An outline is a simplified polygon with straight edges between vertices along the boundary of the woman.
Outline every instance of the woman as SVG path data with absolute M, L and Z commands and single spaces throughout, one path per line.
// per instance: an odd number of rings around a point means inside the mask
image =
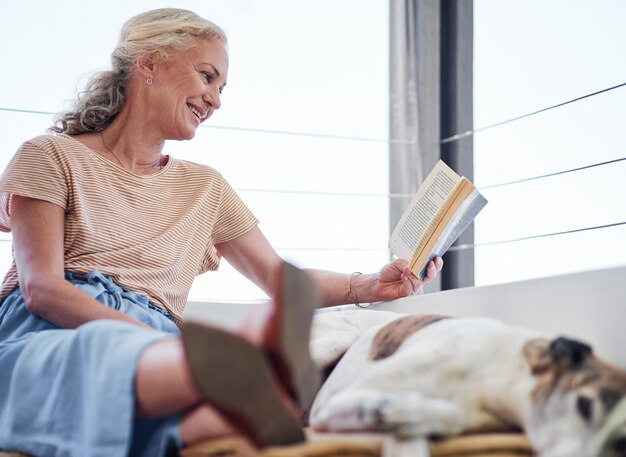
M 304 440 L 296 415 L 309 405 L 317 387 L 317 373 L 308 353 L 308 335 L 314 307 L 361 301 L 389 300 L 415 293 L 423 284 L 397 259 L 372 275 L 347 275 L 317 270 L 300 271 L 284 263 L 257 228 L 257 221 L 221 175 L 209 167 L 162 155 L 165 140 L 193 139 L 197 127 L 218 109 L 228 70 L 225 34 L 220 28 L 188 11 L 162 8 L 130 18 L 112 55 L 112 70 L 95 75 L 71 112 L 62 114 L 51 134 L 23 143 L 0 179 L 0 229 L 13 232 L 14 262 L 0 289 L 0 372 L 4 373 L 0 388 L 0 448 L 42 456 L 159 455 L 208 438 L 243 432 L 258 446 Z M 274 302 L 247 318 L 236 335 L 198 325 L 181 323 L 190 284 L 198 274 L 217 268 L 222 256 L 272 297 Z M 441 258 L 429 264 L 427 282 L 442 268 Z

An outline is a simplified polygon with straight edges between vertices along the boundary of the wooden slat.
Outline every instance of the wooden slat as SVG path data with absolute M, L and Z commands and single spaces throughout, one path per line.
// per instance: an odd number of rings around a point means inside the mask
M 181 457 L 341 457 L 380 457 L 383 444 L 384 434 L 377 434 L 319 433 L 307 431 L 308 442 L 297 445 L 269 448 L 259 452 L 255 451 L 245 439 L 232 437 L 208 441 L 188 448 L 182 451 Z M 520 433 L 495 433 L 493 434 L 482 434 L 466 435 L 433 441 L 430 447 L 431 457 L 506 457 L 513 456 L 517 457 L 532 456 L 532 449 L 526 437 Z

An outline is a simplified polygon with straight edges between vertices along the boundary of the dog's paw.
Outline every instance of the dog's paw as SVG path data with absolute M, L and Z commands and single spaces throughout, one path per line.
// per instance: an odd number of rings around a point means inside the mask
M 433 435 L 444 435 L 457 434 L 463 430 L 463 418 L 461 409 L 454 403 L 448 400 L 425 396 L 421 393 L 411 392 L 398 394 L 398 401 L 387 402 L 381 410 L 381 416 L 384 420 L 388 429 L 394 430 L 398 436 L 405 438 Z
M 314 410 L 310 418 L 310 424 L 315 430 L 326 431 L 391 431 L 403 437 L 425 436 L 435 434 L 454 434 L 462 430 L 463 426 L 461 410 L 453 403 L 449 401 L 425 396 L 417 392 L 406 392 L 386 393 L 368 390 L 348 390 L 332 396 L 328 403 Z
M 384 400 L 379 393 L 374 391 L 354 390 L 347 390 L 332 396 L 326 404 L 314 406 L 309 419 L 310 426 L 314 429 L 320 431 L 371 431 L 378 430 L 380 426 L 376 412 L 380 407 L 380 402 Z

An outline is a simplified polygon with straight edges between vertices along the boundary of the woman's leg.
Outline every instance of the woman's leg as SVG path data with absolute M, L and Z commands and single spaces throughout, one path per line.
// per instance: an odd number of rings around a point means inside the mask
M 184 446 L 189 446 L 211 439 L 228 436 L 242 435 L 236 427 L 215 409 L 207 405 L 203 405 L 191 410 L 182 416 L 179 431 L 181 440 Z
M 157 418 L 176 413 L 182 413 L 180 428 L 181 439 L 186 446 L 207 439 L 236 434 L 246 434 L 259 444 L 266 444 L 262 441 L 256 441 L 255 426 L 245 422 L 238 422 L 239 415 L 235 412 L 234 417 L 237 425 L 229 420 L 227 416 L 210 404 L 203 392 L 199 389 L 191 371 L 187 354 L 181 340 L 177 338 L 159 341 L 152 344 L 143 351 L 139 359 L 135 376 L 135 396 L 137 416 L 141 419 Z M 271 408 L 278 419 L 282 410 L 284 428 L 266 433 L 281 440 L 284 431 L 287 440 L 294 435 L 293 427 L 299 428 L 297 418 L 300 412 L 277 379 L 272 379 L 262 376 L 263 371 L 270 371 L 253 363 L 261 358 L 266 363 L 263 351 L 254 350 L 252 360 L 245 357 L 237 357 L 237 345 L 231 346 L 227 339 L 246 340 L 246 336 L 241 337 L 217 332 L 218 341 L 224 343 L 221 347 L 211 344 L 204 345 L 206 358 L 211 360 L 210 351 L 217 351 L 226 356 L 218 363 L 207 366 L 210 378 L 224 376 L 224 371 L 228 372 L 228 386 L 243 382 L 248 384 L 233 397 L 228 388 L 211 389 L 217 396 L 213 397 L 219 406 L 230 406 L 233 400 L 223 401 L 222 396 L 233 399 L 235 403 L 248 401 L 242 406 L 242 410 L 257 409 L 255 402 L 261 397 L 263 404 L 268 399 L 274 398 L 274 403 Z M 258 393 L 249 395 L 256 388 Z M 244 348 L 254 348 L 250 345 Z
M 283 289 L 276 294 L 277 300 L 272 304 L 267 304 L 267 312 L 256 314 L 262 325 L 241 326 L 235 334 L 197 323 L 184 324 L 182 340 L 174 339 L 158 342 L 145 349 L 139 360 L 135 377 L 136 410 L 142 417 L 158 417 L 178 412 L 196 411 L 185 418 L 185 425 L 180 432 L 187 435 L 187 444 L 199 436 L 219 436 L 234 432 L 232 424 L 258 445 L 285 444 L 304 440 L 299 419 L 300 412 L 290 396 L 300 400 L 315 393 L 317 370 L 308 352 L 309 332 L 313 311 L 317 304 L 317 294 L 308 275 L 286 263 L 282 276 Z M 202 432 L 200 425 L 204 422 L 211 423 L 218 428 Z M 203 404 L 211 407 L 197 410 Z
M 139 418 L 155 418 L 187 410 L 199 404 L 203 401 L 202 395 L 194 383 L 181 340 L 177 338 L 156 342 L 145 349 L 139 359 L 135 377 L 136 409 Z

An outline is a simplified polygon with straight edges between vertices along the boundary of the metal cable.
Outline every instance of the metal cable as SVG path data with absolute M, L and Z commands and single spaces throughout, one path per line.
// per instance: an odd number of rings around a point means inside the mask
M 588 231 L 608 228 L 626 225 L 626 221 L 614 223 L 562 231 L 528 236 L 510 239 L 479 243 L 469 244 L 454 245 L 447 250 L 449 251 L 458 251 L 488 246 L 514 243 L 529 240 Z M 274 247 L 278 251 L 316 251 L 357 252 L 378 252 L 389 251 L 389 248 L 368 248 L 356 247 L 352 248 L 334 247 Z M 0 243 L 9 243 L 13 241 L 9 238 L 1 238 Z
M 404 144 L 413 144 L 415 141 L 403 140 L 386 140 L 382 139 L 289 131 L 206 125 L 201 127 L 208 128 L 260 133 L 300 136 L 341 140 Z M 613 90 L 626 86 L 626 82 L 620 84 L 522 115 L 483 127 L 464 132 L 442 139 L 440 143 L 445 144 L 473 135 L 476 133 L 497 127 L 551 110 Z M 533 239 L 541 238 L 626 225 L 626 221 L 616 223 L 582 228 L 564 231 L 490 242 L 458 245 L 453 246 L 448 250 L 455 251 L 464 250 L 479 247 L 517 242 Z M 362 197 L 371 198 L 411 198 L 414 194 L 364 194 L 344 192 L 290 191 L 272 189 L 258 189 L 244 188 L 237 191 L 244 192 L 251 192 L 284 193 L 305 195 Z M 496 188 L 560 175 L 611 164 L 626 160 L 626 156 L 617 159 L 591 164 L 566 170 L 495 184 L 479 187 L 480 190 Z M 377 248 L 277 248 L 278 250 L 349 251 L 382 251 L 387 249 Z M 30 114 L 51 115 L 56 114 L 51 112 L 0 107 L 0 111 L 17 112 Z M 0 242 L 10 242 L 10 239 L 0 239 Z
M 243 132 L 297 136 L 305 137 L 351 141 L 357 141 L 375 143 L 398 144 L 415 144 L 414 140 L 388 139 L 372 138 L 364 137 L 315 133 L 279 130 L 229 126 L 211 125 L 203 124 L 199 127 L 220 130 L 230 130 Z M 31 114 L 48 115 L 52 116 L 58 113 L 52 112 L 2 107 L 0 107 L 0 111 L 13 112 Z
M 277 193 L 309 195 L 332 197 L 338 196 L 345 197 L 355 197 L 399 199 L 411 199 L 415 194 L 395 193 L 382 194 L 368 193 L 334 192 L 286 190 L 274 189 L 248 188 L 235 188 L 239 192 L 262 193 Z M 520 183 L 552 177 L 593 168 L 617 163 L 622 161 L 626 161 L 626 157 L 623 157 L 615 159 L 586 165 L 578 167 L 526 178 L 478 187 L 479 190 L 491 189 Z
M 494 241 L 481 243 L 468 244 L 456 245 L 449 248 L 449 251 L 457 251 L 476 248 L 474 247 L 482 247 L 503 244 L 518 242 L 534 239 L 543 238 L 581 232 L 602 229 L 624 225 L 626 225 L 626 221 L 608 224 L 581 228 L 563 231 L 534 235 L 512 239 Z
M 626 86 L 626 82 L 620 84 L 585 95 L 553 105 L 541 109 L 522 115 L 479 128 L 456 134 L 441 140 L 441 144 L 449 143 L 473 135 L 478 132 L 480 132 L 497 127 L 535 115 L 554 109 L 594 96 Z
M 617 159 L 596 163 L 574 168 L 570 169 L 563 170 L 556 172 L 511 181 L 479 187 L 480 190 L 495 188 L 500 187 L 546 178 L 560 175 L 574 172 L 584 170 L 596 167 L 615 163 L 626 160 L 626 157 L 622 157 Z
M 292 131 L 226 126 L 204 125 L 200 126 L 204 128 L 231 130 L 247 132 L 287 135 L 321 138 L 354 141 L 359 141 L 383 143 L 396 144 L 415 144 L 416 140 L 370 138 L 364 137 L 339 135 Z M 477 133 L 545 112 L 557 108 L 579 101 L 610 91 L 626 86 L 626 82 L 572 99 L 512 118 L 479 128 L 459 133 L 440 140 L 443 145 Z M 54 112 L 0 107 L 0 111 L 47 115 L 54 115 Z

